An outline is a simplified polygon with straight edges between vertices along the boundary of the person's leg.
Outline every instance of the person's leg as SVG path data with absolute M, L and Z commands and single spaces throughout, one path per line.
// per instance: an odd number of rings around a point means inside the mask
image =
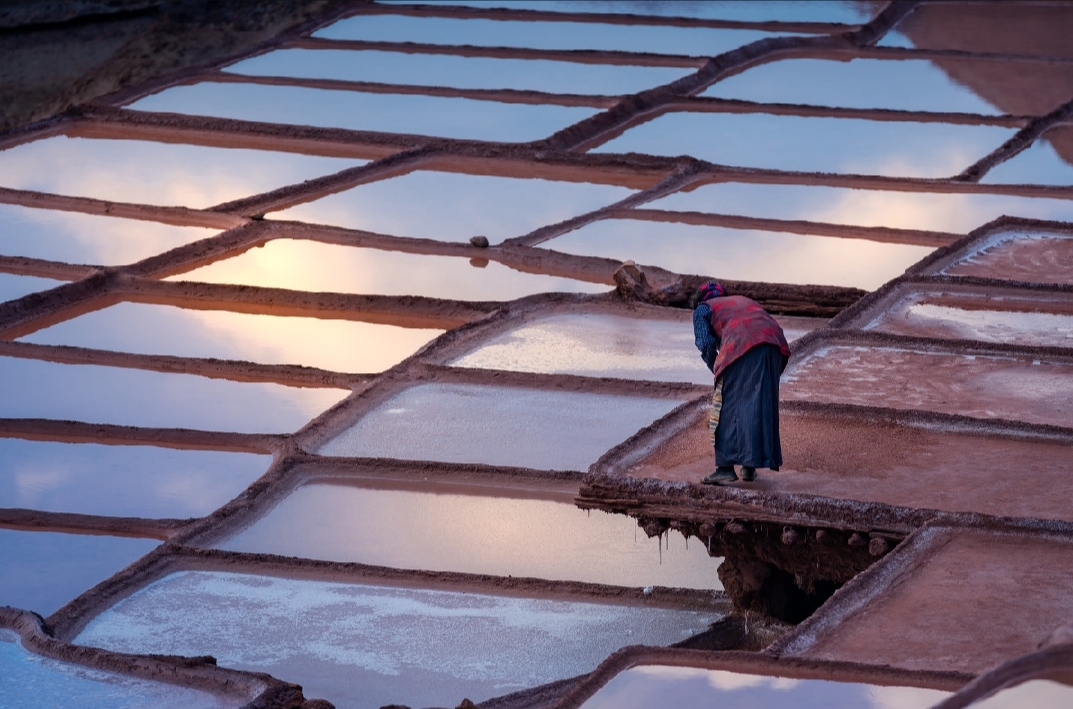
M 701 480 L 703 484 L 716 484 L 735 481 L 737 477 L 732 464 L 720 464 L 720 453 L 718 443 L 718 431 L 722 410 L 723 377 L 720 377 L 716 382 L 710 406 L 708 419 L 710 440 L 712 444 L 716 466 L 715 471 Z

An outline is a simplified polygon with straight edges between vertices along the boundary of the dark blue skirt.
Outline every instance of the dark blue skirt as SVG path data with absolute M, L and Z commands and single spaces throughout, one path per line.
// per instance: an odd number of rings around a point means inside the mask
M 723 384 L 722 407 L 716 432 L 715 457 L 717 465 L 739 465 L 776 470 L 783 464 L 779 431 L 778 401 L 779 379 L 787 361 L 775 345 L 764 344 L 753 347 L 723 370 Z

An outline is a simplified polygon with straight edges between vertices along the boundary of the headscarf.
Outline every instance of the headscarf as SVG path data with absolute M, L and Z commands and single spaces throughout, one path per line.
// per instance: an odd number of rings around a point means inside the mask
M 704 302 L 704 301 L 715 297 L 726 296 L 727 292 L 722 285 L 714 281 L 709 281 L 700 288 L 698 302 Z

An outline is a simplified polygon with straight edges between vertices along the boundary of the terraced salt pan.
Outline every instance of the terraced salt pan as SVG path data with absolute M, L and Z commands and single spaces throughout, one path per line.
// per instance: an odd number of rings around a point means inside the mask
M 542 246 L 551 250 L 576 255 L 609 257 L 623 261 L 632 259 L 640 264 L 662 267 L 674 272 L 748 281 L 849 286 L 871 290 L 879 287 L 931 252 L 927 247 L 808 235 L 623 219 L 607 219 L 592 223 L 545 242 Z
M 160 544 L 157 540 L 96 535 L 83 535 L 49 532 L 0 529 L 0 604 L 33 611 L 43 616 L 48 616 L 85 591 L 111 576 Z
M 471 236 L 484 235 L 493 243 L 528 233 L 541 226 L 556 223 L 619 201 L 634 193 L 629 189 L 611 185 L 423 171 L 414 171 L 398 177 L 366 184 L 279 212 L 271 213 L 270 218 L 289 219 L 359 229 L 400 236 L 420 237 L 446 241 L 468 241 Z
M 918 292 L 903 297 L 864 328 L 910 336 L 976 340 L 1036 346 L 1073 347 L 1073 303 L 1042 298 L 992 297 L 964 294 L 924 293 Z
M 566 494 L 550 499 L 518 497 L 509 490 L 468 494 L 455 492 L 365 488 L 339 480 L 320 480 L 302 485 L 250 527 L 222 543 L 224 549 L 403 568 L 588 582 L 634 587 L 654 585 L 679 588 L 722 589 L 717 573 L 719 560 L 710 557 L 702 540 L 687 541 L 675 530 L 666 537 L 648 538 L 630 517 L 597 512 L 590 514 L 576 507 Z
M 138 100 L 128 107 L 137 110 L 219 117 L 242 120 L 433 136 L 460 139 L 519 142 L 541 139 L 596 113 L 596 109 L 547 105 L 501 103 L 495 101 L 399 94 L 380 94 L 286 86 L 204 82 L 193 85 L 173 87 Z
M 339 389 L 301 388 L 268 383 L 235 382 L 192 375 L 93 365 L 72 365 L 3 356 L 0 360 L 0 388 L 6 393 L 0 400 L 0 417 L 54 419 L 150 427 L 175 427 L 255 433 L 285 433 L 294 431 L 350 393 Z
M 1046 133 L 1030 146 L 1018 154 L 989 170 L 981 180 L 982 183 L 995 184 L 1037 184 L 1061 186 L 1073 186 L 1073 166 L 1059 155 L 1052 144 L 1048 141 Z M 1069 131 L 1068 126 L 1058 129 L 1052 129 L 1057 137 L 1058 130 Z
M 391 295 L 413 295 L 470 301 L 506 301 L 538 293 L 555 291 L 589 293 L 607 292 L 613 286 L 560 277 L 516 271 L 495 261 L 475 264 L 467 258 L 414 254 L 291 239 L 277 239 L 242 254 L 172 277 L 168 280 L 247 285 L 319 292 L 334 292 Z
M 20 298 L 31 293 L 47 290 L 63 284 L 63 281 L 39 277 L 0 273 L 0 302 L 3 302 Z
M 178 450 L 145 446 L 123 446 L 32 441 L 5 438 L 0 440 L 0 507 L 127 517 L 168 518 L 200 517 L 209 513 L 240 493 L 266 470 L 271 462 L 271 456 L 212 451 Z
M 764 103 L 783 103 L 873 109 L 891 109 L 912 111 L 959 112 L 992 115 L 1003 113 L 967 88 L 953 81 L 943 70 L 926 60 L 889 60 L 856 58 L 846 61 L 801 58 L 771 62 L 751 67 L 746 71 L 719 81 L 699 95 Z
M 638 15 L 685 17 L 761 22 L 771 20 L 855 23 L 866 22 L 871 18 L 868 8 L 839 0 L 811 0 L 806 4 L 793 0 L 766 0 L 760 3 L 753 0 L 724 0 L 714 3 L 709 0 L 662 0 L 655 2 L 648 0 L 452 0 L 452 5 L 486 8 L 500 8 L 593 13 L 622 13 Z M 385 4 L 398 3 L 409 4 L 411 0 L 386 0 Z
M 603 314 L 566 313 L 543 317 L 521 325 L 491 338 L 471 352 L 450 362 L 453 366 L 502 370 L 665 381 L 679 381 L 707 384 L 711 382 L 711 372 L 704 366 L 694 343 L 691 314 L 684 311 L 672 318 L 660 319 Z M 793 317 L 783 323 L 788 341 L 796 339 L 825 321 Z
M 714 613 L 321 581 L 282 579 L 240 574 L 190 571 L 172 574 L 134 593 L 89 623 L 76 642 L 127 652 L 196 655 L 210 653 L 224 666 L 265 672 L 301 684 L 306 696 L 326 698 L 342 709 L 371 709 L 392 703 L 413 706 L 455 706 L 465 696 L 475 702 L 590 671 L 610 653 L 628 643 L 667 644 L 684 639 L 718 619 Z
M 913 687 L 872 685 L 857 683 L 758 675 L 680 666 L 647 664 L 630 668 L 616 675 L 581 705 L 582 709 L 642 709 L 653 706 L 673 706 L 679 709 L 706 709 L 713 706 L 760 707 L 767 709 L 800 709 L 804 707 L 826 707 L 833 709 L 927 709 L 948 696 L 949 692 Z
M 571 22 L 496 20 L 469 18 L 464 19 L 394 15 L 358 15 L 335 23 L 314 33 L 314 37 L 327 39 L 422 43 L 564 50 L 603 50 L 687 55 L 711 57 L 761 39 L 780 35 L 753 30 L 627 25 L 607 25 Z
M 1068 235 L 1010 231 L 993 235 L 980 243 L 970 252 L 941 271 L 943 275 L 968 276 L 1040 283 L 1073 284 L 1073 238 Z
M 235 148 L 224 148 L 134 140 L 74 138 L 56 135 L 0 151 L 0 186 L 122 202 L 202 208 L 249 196 L 360 165 L 367 161 Z M 151 233 L 156 228 L 147 226 L 146 231 Z
M 113 266 L 132 263 L 194 241 L 214 236 L 219 230 L 194 227 L 181 227 L 145 221 L 0 204 L 0 220 L 4 225 L 4 237 L 0 249 L 0 255 L 38 258 L 69 263 Z
M 376 457 L 453 462 L 466 462 L 557 470 L 585 470 L 614 446 L 684 402 L 677 400 L 508 387 L 443 383 L 429 383 L 408 387 L 364 416 L 359 421 L 321 446 L 317 452 L 323 455 Z
M 816 185 L 785 185 L 724 182 L 704 185 L 689 192 L 678 192 L 646 204 L 642 208 L 679 211 L 691 211 L 790 220 L 801 220 L 839 224 L 967 233 L 1002 215 L 1061 221 L 1073 221 L 1073 200 L 1021 197 L 1004 195 L 907 192 L 832 187 Z
M 897 348 L 836 345 L 821 348 L 790 364 L 782 379 L 782 396 L 788 400 L 822 401 L 904 409 L 923 410 L 985 418 L 1001 418 L 1031 423 L 1073 426 L 1073 367 L 1066 363 L 1041 360 L 1022 360 L 1009 357 L 928 352 Z
M 120 303 L 52 326 L 19 339 L 40 344 L 67 345 L 137 353 L 252 361 L 269 364 L 296 364 L 346 372 L 371 373 L 384 371 L 412 354 L 444 331 L 435 329 L 415 329 L 354 321 L 239 313 L 216 310 L 195 310 L 163 305 Z
M 267 76 L 354 81 L 475 89 L 506 89 L 540 91 L 556 93 L 603 95 L 630 94 L 674 81 L 690 73 L 689 68 L 649 67 L 575 63 L 561 61 L 425 55 L 378 51 L 283 49 L 246 59 L 226 68 L 226 72 L 249 76 Z
M 620 136 L 593 149 L 597 153 L 639 153 L 667 156 L 689 155 L 718 164 L 795 171 L 938 178 L 956 175 L 1003 144 L 1016 131 L 1007 128 L 933 123 L 890 122 L 846 118 L 677 112 L 665 114 L 628 130 Z
M 970 705 L 972 709 L 1017 709 L 1021 707 L 1038 707 L 1042 709 L 1057 709 L 1068 706 L 1073 702 L 1073 687 L 1056 681 L 1040 679 L 1028 681 L 1018 685 L 1001 690 L 990 696 Z
M 39 656 L 25 650 L 14 632 L 0 628 L 0 690 L 6 701 L 21 709 L 50 709 L 63 706 L 67 709 L 98 709 L 106 706 L 112 709 L 137 709 L 150 706 L 159 709 L 221 709 L 240 706 L 244 700 L 231 700 L 196 690 L 88 668 Z

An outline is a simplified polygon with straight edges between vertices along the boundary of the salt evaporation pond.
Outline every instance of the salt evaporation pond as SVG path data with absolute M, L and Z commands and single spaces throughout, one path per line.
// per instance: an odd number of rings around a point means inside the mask
M 772 21 L 861 23 L 870 20 L 872 15 L 867 6 L 861 6 L 841 0 L 810 0 L 806 4 L 796 0 L 725 0 L 715 3 L 691 0 L 662 0 L 656 3 L 649 0 L 452 0 L 451 4 L 482 8 L 499 8 L 552 11 L 556 12 L 607 13 L 731 20 L 750 22 Z M 410 0 L 386 0 L 385 4 L 400 2 L 409 4 Z
M 1064 709 L 1073 703 L 1073 689 L 1070 685 L 1050 680 L 1031 680 L 1015 686 L 1002 689 L 994 694 L 971 704 L 971 709 L 1020 709 L 1024 707 L 1033 707 L 1033 709 Z
M 166 373 L 110 366 L 61 364 L 30 359 L 0 357 L 0 386 L 6 394 L 0 401 L 0 417 L 54 419 L 149 427 L 179 427 L 252 433 L 288 433 L 296 430 L 347 395 L 348 390 L 292 387 L 271 383 L 237 382 L 186 374 Z
M 484 235 L 493 243 L 524 235 L 541 226 L 556 223 L 615 203 L 633 194 L 632 189 L 611 185 L 527 178 L 474 175 L 423 170 L 362 185 L 272 214 L 270 218 L 289 219 L 403 236 L 435 239 L 441 241 L 468 241 L 471 236 Z
M 998 233 L 982 241 L 969 253 L 943 269 L 941 274 L 956 276 L 972 276 L 1003 280 L 1042 283 L 1073 284 L 1073 237 L 1068 235 L 1028 232 L 1018 230 Z
M 405 94 L 382 94 L 297 87 L 207 81 L 194 85 L 176 86 L 138 100 L 128 107 L 137 110 L 226 118 L 251 121 L 433 136 L 449 138 L 514 142 L 537 140 L 593 115 L 598 109 L 538 104 L 501 103 L 493 101 Z M 302 181 L 294 178 L 283 184 Z
M 1003 113 L 970 90 L 953 81 L 944 71 L 928 60 L 917 59 L 891 60 L 856 58 L 846 61 L 842 60 L 801 58 L 775 61 L 750 67 L 745 71 L 721 80 L 703 92 L 701 96 L 766 103 L 797 104 L 872 109 L 890 109 L 911 111 L 956 112 L 993 115 Z
M 638 153 L 667 156 L 689 155 L 718 164 L 792 171 L 945 178 L 958 174 L 1000 146 L 1015 133 L 1013 129 L 985 126 L 876 121 L 855 118 L 807 117 L 761 114 L 675 112 L 666 114 L 629 129 L 620 136 L 592 150 L 596 153 Z
M 617 674 L 581 705 L 582 709 L 647 709 L 654 706 L 672 706 L 678 709 L 707 709 L 714 706 L 727 707 L 762 707 L 766 709 L 804 709 L 813 707 L 831 709 L 927 709 L 949 696 L 949 692 L 914 687 L 873 685 L 869 684 L 810 679 L 801 679 L 681 666 L 646 664 L 630 668 Z
M 1057 152 L 1045 134 L 1026 149 L 992 168 L 980 179 L 983 184 L 1036 184 L 1060 186 L 1073 186 L 1073 166 Z M 1069 131 L 1068 127 L 1060 130 Z M 1057 138 L 1058 129 L 1054 131 Z
M 121 303 L 43 329 L 18 339 L 39 344 L 76 346 L 145 354 L 241 360 L 270 364 L 293 364 L 344 372 L 376 373 L 386 370 L 408 357 L 444 331 L 436 329 L 420 329 L 346 320 L 240 313 L 217 310 L 196 310 L 164 305 Z
M 609 653 L 629 644 L 663 645 L 678 642 L 708 627 L 720 617 L 713 611 L 674 610 L 630 605 L 571 601 L 325 581 L 297 580 L 223 572 L 185 571 L 168 575 L 127 597 L 91 621 L 77 638 L 77 642 L 122 652 L 191 655 L 213 654 L 222 666 L 264 672 L 301 684 L 306 697 L 324 697 L 341 709 L 374 709 L 391 703 L 412 706 L 455 706 L 465 697 L 475 702 L 592 671 Z
M 25 143 L 0 152 L 0 186 L 113 201 L 203 208 L 260 193 L 363 164 L 367 161 L 238 148 L 222 148 L 187 144 L 118 139 L 105 139 L 56 136 Z
M 555 291 L 589 293 L 608 292 L 612 284 L 593 283 L 562 277 L 516 271 L 495 261 L 473 263 L 469 258 L 406 253 L 291 239 L 277 239 L 243 253 L 170 278 L 174 281 L 194 281 L 311 291 L 390 295 L 412 295 L 470 301 L 505 301 L 539 293 Z
M 1073 426 L 1073 365 L 1060 361 L 1021 359 L 997 355 L 972 355 L 923 351 L 906 348 L 848 346 L 838 345 L 821 348 L 792 363 L 782 377 L 782 397 L 787 400 L 801 400 L 930 411 L 992 419 L 1006 419 L 1031 423 Z
M 709 384 L 712 374 L 704 365 L 695 346 L 690 312 L 683 312 L 660 318 L 590 313 L 562 313 L 539 318 L 483 340 L 482 344 L 471 352 L 450 362 L 452 366 L 515 371 L 665 381 L 676 381 Z M 788 340 L 792 341 L 825 322 L 821 319 L 791 318 L 782 322 Z
M 191 242 L 216 235 L 219 230 L 196 227 L 184 227 L 145 221 L 71 212 L 31 208 L 14 205 L 0 205 L 0 220 L 4 225 L 4 236 L 0 254 L 60 261 L 68 263 L 113 266 L 133 263 Z
M 318 449 L 320 455 L 371 457 L 477 463 L 556 470 L 585 470 L 609 449 L 685 402 L 681 400 L 498 386 L 443 383 L 429 383 L 408 387 L 371 411 Z M 429 412 L 435 412 L 436 425 L 429 426 Z
M 0 529 L 0 604 L 33 611 L 43 616 L 48 616 L 79 595 L 127 566 L 160 544 L 159 540 L 108 536 Z
M 366 51 L 292 48 L 275 51 L 249 58 L 227 67 L 226 72 L 242 75 L 335 80 L 474 89 L 510 89 L 572 94 L 612 95 L 629 94 L 676 80 L 690 73 L 689 68 L 650 67 L 601 64 L 580 64 L 575 62 L 523 59 L 509 59 L 439 55 L 435 56 L 372 50 Z
M 240 706 L 246 700 L 221 697 L 189 688 L 102 671 L 33 654 L 23 648 L 18 637 L 12 630 L 0 629 L 0 696 L 20 709 L 53 709 L 58 706 L 67 709 L 140 709 L 146 707 L 157 709 L 223 709 Z
M 639 264 L 662 267 L 673 272 L 759 282 L 848 286 L 872 290 L 896 276 L 931 252 L 932 248 L 842 238 L 625 219 L 607 219 L 592 223 L 543 243 L 543 247 L 568 254 L 609 257 L 623 261 L 634 260 Z
M 643 209 L 702 212 L 788 220 L 799 220 L 848 225 L 967 233 L 1003 215 L 1048 220 L 1073 221 L 1073 200 L 1014 196 L 1010 195 L 909 192 L 834 187 L 819 185 L 789 185 L 754 183 L 722 182 L 704 185 L 690 191 L 682 191 L 642 205 Z
M 723 589 L 716 573 L 720 560 L 709 557 L 704 540 L 687 541 L 677 530 L 650 540 L 631 517 L 597 511 L 591 514 L 576 507 L 567 492 L 550 499 L 501 488 L 473 494 L 423 489 L 375 489 L 342 480 L 326 479 L 303 484 L 248 528 L 222 543 L 224 549 L 402 568 L 574 581 L 634 587 L 655 586 L 704 589 Z
M 272 456 L 228 452 L 168 449 L 151 446 L 110 445 L 32 441 L 4 437 L 0 442 L 0 508 L 25 508 L 45 511 L 128 517 L 165 518 L 203 517 L 236 496 L 268 469 Z

